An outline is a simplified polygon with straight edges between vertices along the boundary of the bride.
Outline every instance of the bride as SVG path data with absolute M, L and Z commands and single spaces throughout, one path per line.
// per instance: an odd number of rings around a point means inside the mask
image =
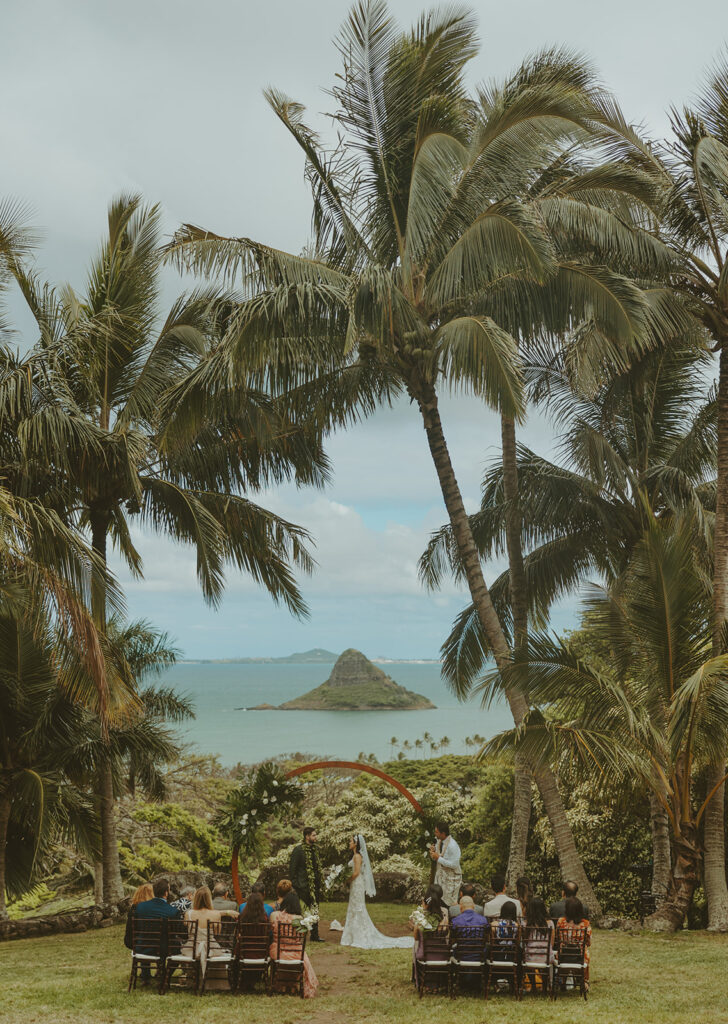
M 367 949 L 390 948 L 410 948 L 413 942 L 412 937 L 395 938 L 383 934 L 375 926 L 370 917 L 366 908 L 366 896 L 373 897 L 376 893 L 374 880 L 365 840 L 361 834 L 356 834 L 350 842 L 349 847 L 353 854 L 350 864 L 352 871 L 348 909 L 341 941 L 341 945 Z

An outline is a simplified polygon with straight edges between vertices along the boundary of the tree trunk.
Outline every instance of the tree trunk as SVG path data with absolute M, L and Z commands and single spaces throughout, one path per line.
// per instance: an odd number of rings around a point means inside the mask
M 116 826 L 112 769 L 108 766 L 102 766 L 99 771 L 98 785 L 101 798 L 101 822 L 103 893 L 103 904 L 108 905 L 119 903 L 124 898 L 124 890 L 121 875 Z
M 653 862 L 651 892 L 658 901 L 662 901 L 668 892 L 671 874 L 671 853 L 669 820 L 666 810 L 655 792 L 650 789 L 650 800 Z
M 95 858 L 93 866 L 94 900 L 94 906 L 101 906 L 104 904 L 103 889 L 103 861 Z
M 646 918 L 644 924 L 649 930 L 661 932 L 673 932 L 682 927 L 692 901 L 694 892 L 699 882 L 701 862 L 701 855 L 697 840 L 697 831 L 691 823 L 683 826 L 683 834 L 674 840 L 674 867 L 670 878 L 666 897 L 654 914 Z
M 721 346 L 718 391 L 717 450 L 717 490 L 714 526 L 713 633 L 713 656 L 724 653 L 723 628 L 728 618 L 728 340 Z M 728 931 L 728 886 L 726 882 L 725 843 L 725 787 L 721 786 L 714 795 L 706 809 L 704 827 L 705 869 L 704 881 L 709 915 L 708 927 L 712 930 Z M 717 763 L 708 770 L 708 784 L 711 788 L 725 774 L 726 755 Z
M 8 915 L 6 897 L 6 865 L 7 843 L 8 828 L 11 809 L 11 803 L 9 793 L 5 793 L 0 796 L 0 920 L 8 920 Z
M 112 767 L 107 763 L 99 767 L 97 774 L 97 790 L 96 795 L 100 811 L 102 872 L 103 880 L 102 889 L 104 904 L 117 903 L 124 896 L 120 865 L 116 827 Z M 107 554 L 107 535 L 109 524 L 108 513 L 93 510 L 90 516 L 93 550 L 106 566 Z M 92 579 L 91 596 L 93 620 L 98 630 L 104 633 L 106 626 L 106 600 L 105 581 L 99 573 L 94 572 Z
M 511 662 L 511 653 L 484 579 L 479 557 L 443 433 L 436 394 L 432 385 L 420 383 L 412 388 L 412 393 L 419 405 L 433 461 L 438 477 L 461 563 L 466 576 L 472 600 L 498 667 L 504 670 Z M 554 775 L 550 768 L 542 767 L 534 774 L 549 817 L 564 879 L 577 881 L 582 899 L 588 904 L 594 920 L 599 920 L 602 915 L 601 908 L 587 878 L 577 850 Z M 505 691 L 516 724 L 520 724 L 528 710 L 528 703 L 521 692 Z
M 526 644 L 528 639 L 528 591 L 523 559 L 522 542 L 522 520 L 518 484 L 516 434 L 514 418 L 502 415 L 501 419 L 502 455 L 504 482 L 506 540 L 509 564 L 509 583 L 513 621 L 514 649 L 518 650 Z M 524 875 L 531 810 L 532 775 L 528 762 L 518 752 L 515 757 L 513 815 L 507 873 L 507 884 L 510 891 L 514 891 L 517 878 Z

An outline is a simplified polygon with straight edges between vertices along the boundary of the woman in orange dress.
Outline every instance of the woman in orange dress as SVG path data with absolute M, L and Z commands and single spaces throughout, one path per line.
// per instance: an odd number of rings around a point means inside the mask
M 584 962 L 586 966 L 584 972 L 584 978 L 588 987 L 589 977 L 590 951 L 592 932 L 590 923 L 584 916 L 583 905 L 577 897 L 568 897 L 565 902 L 565 916 L 558 919 L 556 926 L 556 942 L 558 943 L 562 928 L 566 930 L 570 939 L 574 941 L 584 941 Z M 558 960 L 558 947 L 555 955 Z
M 285 879 L 279 883 L 277 891 L 278 897 L 277 909 L 272 912 L 269 919 L 272 932 L 272 939 L 270 947 L 270 955 L 273 960 L 279 957 L 278 942 L 279 925 L 284 924 L 293 924 L 301 915 L 295 912 L 298 901 L 292 891 L 292 883 Z M 318 987 L 318 981 L 314 970 L 307 953 L 305 953 L 303 978 L 304 998 L 312 998 L 316 995 Z M 300 948 L 292 945 L 281 949 L 280 958 L 284 960 L 300 960 Z

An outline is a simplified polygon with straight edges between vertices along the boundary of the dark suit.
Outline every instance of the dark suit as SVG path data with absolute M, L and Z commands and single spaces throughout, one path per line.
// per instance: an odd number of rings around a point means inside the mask
M 296 893 L 306 906 L 310 908 L 318 905 L 321 899 L 322 891 L 322 874 L 320 860 L 315 845 L 304 843 L 295 847 L 291 855 L 289 866 L 290 877 Z M 318 923 L 312 927 L 311 936 L 311 941 L 322 941 L 319 936 Z M 313 888 L 309 878 L 308 861 L 310 855 L 313 880 Z

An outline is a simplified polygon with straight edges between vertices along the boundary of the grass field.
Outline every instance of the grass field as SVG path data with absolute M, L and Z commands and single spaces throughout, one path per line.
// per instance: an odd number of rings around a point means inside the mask
M 427 996 L 420 1002 L 409 983 L 411 953 L 407 950 L 353 951 L 340 948 L 333 932 L 329 943 L 314 947 L 312 959 L 322 985 L 317 999 L 309 1002 L 286 996 L 207 994 L 202 1000 L 181 991 L 160 997 L 152 989 L 126 994 L 129 963 L 121 925 L 97 931 L 0 944 L 0 1020 L 5 1024 L 99 1024 L 109 1022 L 153 1024 L 200 1020 L 205 1024 L 243 1020 L 248 1024 L 336 1024 L 349 1021 L 371 1024 L 422 1024 L 424 1017 L 473 1024 L 485 1021 L 561 1024 L 656 1024 L 685 1024 L 691 1020 L 728 1024 L 725 981 L 728 958 L 728 936 L 694 932 L 668 937 L 597 932 L 593 935 L 592 990 L 588 1005 L 572 994 L 553 1004 L 539 996 L 526 995 L 520 1005 L 509 996 L 492 996 L 488 1004 L 475 997 L 460 997 L 455 1004 L 441 997 Z M 385 932 L 403 934 L 404 907 L 374 904 L 371 915 Z M 344 904 L 326 904 L 321 911 L 325 920 L 345 918 Z

